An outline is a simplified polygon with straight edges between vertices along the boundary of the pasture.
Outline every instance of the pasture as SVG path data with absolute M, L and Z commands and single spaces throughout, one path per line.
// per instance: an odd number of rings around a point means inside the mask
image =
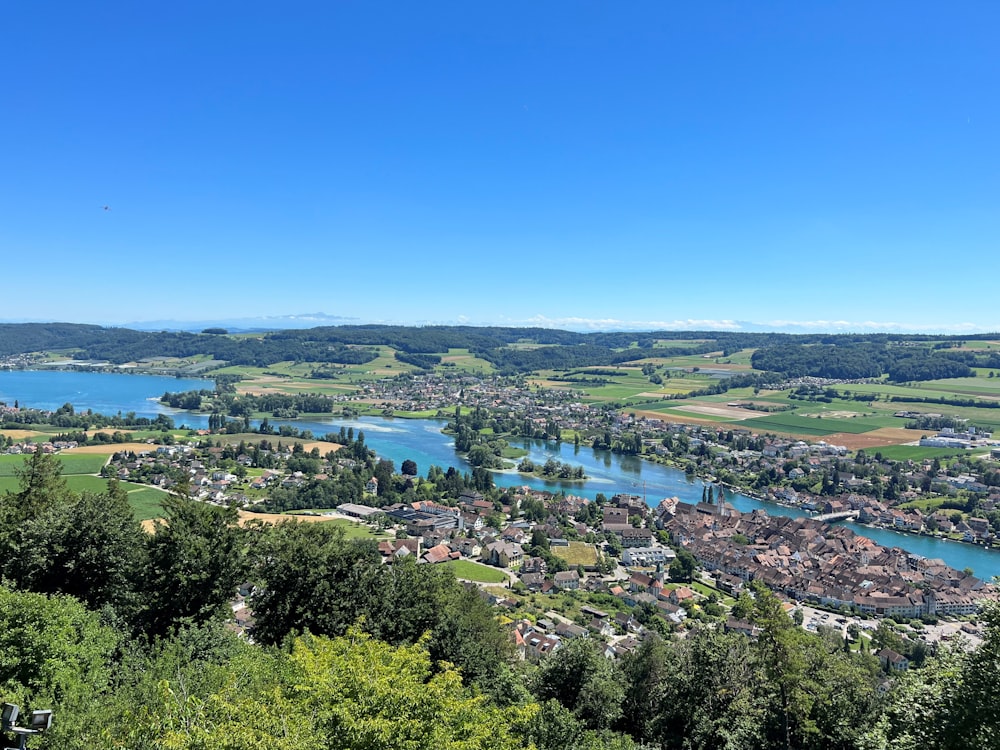
M 372 527 L 358 521 L 337 517 L 324 516 L 321 512 L 300 512 L 289 512 L 281 515 L 271 514 L 267 517 L 279 520 L 297 520 L 320 521 L 341 529 L 346 539 L 372 539 L 377 540 L 387 538 L 386 534 L 379 534 Z M 252 514 L 259 517 L 264 514 Z
M 61 474 L 71 492 L 78 494 L 85 492 L 102 493 L 107 490 L 109 480 L 96 475 L 107 460 L 107 455 L 80 454 L 72 455 L 61 454 L 57 456 L 63 467 Z M 162 516 L 162 500 L 167 496 L 166 492 L 151 486 L 120 482 L 120 486 L 127 494 L 129 503 L 137 519 L 141 521 Z M 0 493 L 19 491 L 19 480 L 14 474 L 14 469 L 22 464 L 24 456 L 0 456 Z
M 658 339 L 653 344 L 653 349 L 667 349 L 686 348 L 695 347 L 715 341 L 711 339 Z
M 590 567 L 595 565 L 597 561 L 597 550 L 595 546 L 584 542 L 570 542 L 568 547 L 552 545 L 550 549 L 552 554 L 564 560 L 571 568 L 581 564 L 585 567 Z
M 929 458 L 941 458 L 955 456 L 971 455 L 972 452 L 962 449 L 929 447 L 905 445 L 891 445 L 867 451 L 871 453 L 878 452 L 885 458 L 893 460 L 912 460 L 917 461 Z
M 98 474 L 108 459 L 108 455 L 90 454 L 64 454 L 55 456 L 62 467 L 62 476 L 85 474 Z M 26 455 L 0 455 L 0 477 L 8 476 L 13 477 L 17 469 L 24 465 Z
M 121 485 L 127 492 L 129 504 L 132 508 L 137 520 L 144 521 L 163 516 L 162 503 L 168 493 L 156 488 L 148 486 L 123 483 Z
M 508 576 L 502 570 L 469 560 L 454 560 L 440 563 L 452 571 L 456 577 L 480 583 L 502 583 L 508 580 Z
M 495 368 L 491 362 L 477 357 L 470 353 L 468 349 L 450 349 L 447 353 L 440 355 L 442 359 L 441 364 L 434 368 L 437 373 L 444 373 L 457 371 L 481 374 L 490 374 L 495 372 Z

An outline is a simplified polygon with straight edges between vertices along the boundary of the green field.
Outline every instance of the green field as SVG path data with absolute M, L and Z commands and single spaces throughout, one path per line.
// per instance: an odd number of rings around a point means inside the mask
M 767 431 L 814 435 L 819 436 L 841 433 L 860 434 L 877 429 L 886 425 L 855 418 L 822 418 L 801 416 L 793 413 L 780 413 L 772 415 L 746 420 L 740 423 L 755 431 Z
M 407 419 L 433 419 L 438 417 L 438 409 L 428 409 L 430 410 L 414 411 L 393 411 L 393 417 Z
M 509 579 L 507 575 L 501 570 L 468 560 L 455 560 L 441 563 L 451 569 L 456 577 L 482 583 L 501 583 Z
M 653 344 L 654 349 L 688 348 L 695 347 L 715 341 L 711 339 L 658 339 Z
M 584 395 L 583 400 L 590 402 L 624 401 L 634 406 L 637 401 L 644 403 L 662 396 L 684 394 L 703 388 L 713 380 L 709 376 L 693 375 L 685 375 L 679 372 L 666 371 L 660 372 L 663 382 L 658 384 L 652 382 L 637 368 L 617 368 L 614 375 L 605 374 L 610 368 L 595 368 L 596 372 L 591 372 L 585 369 L 576 370 L 562 375 L 555 373 L 540 373 L 539 378 L 546 378 L 549 387 L 567 388 L 583 391 Z M 570 382 L 553 379 L 559 377 L 584 378 L 598 378 L 606 382 L 602 384 L 583 382 Z M 639 394 L 656 394 L 653 396 L 639 396 Z
M 597 551 L 595 545 L 582 542 L 570 542 L 569 547 L 557 546 L 553 545 L 550 550 L 552 554 L 564 560 L 572 567 L 582 565 L 586 567 L 595 565 L 597 561 Z
M 845 389 L 851 392 L 877 394 L 883 397 L 896 396 L 918 398 L 948 398 L 977 396 L 986 400 L 996 400 L 1000 394 L 992 385 L 998 379 L 962 378 L 944 380 L 928 381 L 906 385 L 879 383 L 852 384 Z M 907 408 L 906 402 L 895 402 L 900 404 L 899 409 Z M 973 390 L 970 392 L 962 392 L 963 388 Z M 925 404 L 924 409 L 935 405 Z
M 162 517 L 162 501 L 168 493 L 154 487 L 122 482 L 119 486 L 127 492 L 129 502 L 138 521 Z M 63 472 L 63 477 L 69 490 L 74 493 L 102 493 L 107 490 L 108 480 L 104 478 L 87 474 L 67 474 Z M 19 491 L 19 481 L 14 475 L 0 475 L 0 493 Z
M 986 400 L 995 400 L 1000 398 L 1000 378 L 977 377 L 958 378 L 943 380 L 928 381 L 920 385 L 944 392 L 982 398 Z
M 941 497 L 933 497 L 931 498 L 920 498 L 904 503 L 899 504 L 897 507 L 905 509 L 915 508 L 926 514 L 939 510 L 947 498 Z
M 107 480 L 100 477 L 89 475 L 68 475 L 64 474 L 63 476 L 69 489 L 74 492 L 78 493 L 86 491 L 89 492 L 104 492 L 107 488 Z M 11 475 L 2 475 L 0 478 L 0 492 L 4 492 L 8 491 L 15 492 L 19 490 L 19 483 L 17 478 Z
M 340 395 L 358 390 L 358 382 L 379 379 L 409 372 L 418 372 L 419 368 L 397 360 L 394 348 L 387 346 L 378 346 L 379 356 L 367 363 L 355 365 L 283 362 L 272 364 L 265 368 L 240 366 L 226 367 L 215 371 L 221 374 L 238 374 L 244 378 L 243 387 L 265 387 L 269 390 L 293 394 L 306 392 L 324 395 Z M 438 354 L 443 360 L 434 370 L 440 373 L 446 373 L 458 371 L 488 374 L 496 371 L 491 363 L 475 356 L 466 349 L 452 349 Z M 315 371 L 323 372 L 326 377 L 315 379 L 310 376 Z M 265 379 L 271 382 L 253 382 Z
M 696 413 L 677 408 L 677 402 L 667 401 L 666 404 L 672 404 L 669 406 L 664 405 L 646 406 L 642 407 L 646 411 L 655 412 L 664 416 L 664 418 L 673 416 L 682 419 L 695 419 L 712 422 L 740 424 L 731 420 L 727 417 L 716 415 Z
M 122 487 L 128 492 L 128 500 L 138 521 L 163 517 L 162 504 L 163 499 L 167 497 L 168 493 L 153 487 L 122 483 Z
M 90 454 L 64 454 L 57 457 L 62 466 L 62 475 L 70 491 L 76 493 L 104 493 L 107 489 L 107 479 L 97 475 L 108 459 L 108 455 Z M 168 493 L 153 487 L 122 482 L 121 486 L 128 494 L 128 500 L 138 520 L 145 520 L 162 516 L 161 503 Z M 16 492 L 19 488 L 18 480 L 13 471 L 24 462 L 25 456 L 11 455 L 2 455 L 0 459 L 0 492 Z
M 98 474 L 108 459 L 108 455 L 90 454 L 63 454 L 57 456 L 58 461 L 62 464 L 62 475 L 83 474 Z M 14 475 L 16 469 L 23 465 L 26 455 L 0 455 L 0 477 Z
M 479 358 L 470 353 L 468 349 L 450 349 L 447 353 L 441 354 L 442 362 L 434 368 L 437 373 L 445 373 L 458 371 L 474 373 L 487 374 L 495 372 L 495 366 L 487 360 Z
M 378 533 L 371 527 L 362 523 L 342 518 L 332 518 L 322 523 L 332 525 L 342 529 L 346 539 L 383 539 L 388 538 L 387 535 Z M 313 512 L 291 512 L 284 514 L 291 518 L 304 515 L 321 515 L 321 513 Z
M 876 452 L 880 452 L 884 458 L 895 460 L 919 460 L 936 457 L 940 458 L 959 455 L 969 455 L 970 452 L 959 449 L 901 445 L 893 445 L 865 451 L 872 455 Z

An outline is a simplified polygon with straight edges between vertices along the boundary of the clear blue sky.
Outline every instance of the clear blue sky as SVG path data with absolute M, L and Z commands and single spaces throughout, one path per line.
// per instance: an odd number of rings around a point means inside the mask
M 139 2 L 6 3 L 0 12 L 0 318 L 86 322 L 229 319 L 316 312 L 364 321 L 406 322 L 538 323 L 579 328 L 760 326 L 844 330 L 1000 330 L 1000 43 L 1000 6 L 993 2 L 581 2 Z

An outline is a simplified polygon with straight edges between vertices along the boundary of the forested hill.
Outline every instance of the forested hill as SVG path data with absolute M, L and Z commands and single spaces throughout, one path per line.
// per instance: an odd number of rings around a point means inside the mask
M 963 341 L 997 338 L 997 333 L 958 337 L 889 334 L 845 335 L 694 331 L 610 332 L 580 333 L 547 328 L 355 325 L 279 331 L 256 335 L 228 335 L 223 329 L 208 329 L 202 333 L 137 331 L 132 329 L 61 323 L 32 323 L 24 324 L 0 324 L 0 357 L 35 352 L 58 352 L 83 360 L 100 360 L 118 364 L 150 358 L 207 356 L 236 365 L 267 366 L 282 361 L 362 364 L 376 358 L 379 346 L 393 347 L 399 360 L 424 368 L 432 368 L 449 349 L 464 349 L 492 363 L 502 374 L 619 363 L 657 356 L 730 355 L 741 350 L 754 349 L 754 368 L 793 377 L 805 375 L 849 379 L 875 377 L 886 374 L 895 381 L 967 376 L 971 367 L 1000 367 L 1000 354 L 959 349 Z M 659 343 L 670 340 L 669 348 L 660 348 Z
M 783 344 L 759 349 L 752 356 L 752 365 L 756 369 L 780 373 L 789 377 L 809 376 L 840 379 L 857 379 L 874 378 L 885 375 L 894 382 L 914 381 L 973 376 L 972 367 L 1000 368 L 1000 354 L 948 348 L 949 341 L 925 342 L 919 346 L 913 341 L 862 341 L 810 345 L 799 343 Z

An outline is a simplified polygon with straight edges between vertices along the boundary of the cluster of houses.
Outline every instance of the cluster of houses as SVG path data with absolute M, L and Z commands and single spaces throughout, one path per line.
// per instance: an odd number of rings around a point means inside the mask
M 329 475 L 322 472 L 311 477 L 300 471 L 289 472 L 276 469 L 264 469 L 258 475 L 244 479 L 232 470 L 221 468 L 223 454 L 233 450 L 231 446 L 198 448 L 183 444 L 171 445 L 150 445 L 149 450 L 137 452 L 125 451 L 113 454 L 104 472 L 121 480 L 149 484 L 166 490 L 174 487 L 182 480 L 187 483 L 192 498 L 207 502 L 222 504 L 251 505 L 255 500 L 244 493 L 246 487 L 261 493 L 273 487 L 292 488 L 302 486 L 312 479 L 326 479 Z M 279 444 L 278 448 L 266 449 L 254 446 L 255 456 L 273 458 L 273 465 L 280 466 L 294 456 L 292 445 L 284 446 Z M 254 466 L 254 458 L 246 452 L 229 456 L 235 461 L 236 471 Z M 323 466 L 327 470 L 353 468 L 355 461 L 349 458 L 337 458 Z M 373 477 L 366 482 L 365 491 L 371 495 L 378 495 L 378 481 Z
M 405 532 L 408 538 L 383 542 L 381 548 L 386 560 L 412 554 L 420 562 L 440 562 L 450 559 L 469 558 L 510 571 L 529 591 L 547 593 L 555 590 L 600 589 L 603 583 L 595 562 L 582 565 L 583 577 L 578 569 L 550 572 L 546 561 L 540 557 L 525 555 L 525 549 L 537 532 L 542 533 L 551 549 L 568 545 L 565 535 L 567 531 L 554 514 L 574 515 L 588 501 L 574 496 L 553 497 L 547 493 L 539 493 L 524 487 L 519 490 L 520 494 L 544 500 L 553 515 L 540 522 L 514 520 L 498 531 L 485 525 L 486 517 L 496 512 L 494 505 L 478 493 L 470 491 L 463 494 L 455 507 L 427 501 L 408 504 L 398 504 L 377 509 L 355 504 L 342 504 L 337 511 L 361 519 L 368 519 L 381 512 Z M 605 509 L 598 529 L 577 521 L 569 522 L 580 538 L 594 531 L 617 535 L 623 549 L 621 559 L 628 569 L 658 570 L 661 584 L 664 572 L 675 557 L 672 550 L 658 543 L 651 529 L 633 524 L 636 518 L 645 520 L 649 509 L 640 496 L 615 495 Z M 510 507 L 501 510 L 509 515 Z
M 166 490 L 176 487 L 182 479 L 187 483 L 192 498 L 211 503 L 246 505 L 252 500 L 239 490 L 243 480 L 229 470 L 218 468 L 213 458 L 224 449 L 218 448 L 196 449 L 188 445 L 151 445 L 149 450 L 136 453 L 129 451 L 114 454 L 105 469 L 106 473 L 122 481 L 140 482 Z M 264 470 L 261 475 L 251 479 L 249 485 L 252 489 L 261 490 L 289 482 L 304 481 L 303 475 L 285 475 L 277 471 Z M 235 461 L 242 466 L 248 466 L 252 463 L 249 455 L 239 455 Z
M 565 429 L 595 427 L 600 426 L 600 415 L 582 401 L 580 392 L 563 389 L 549 389 L 539 390 L 469 375 L 424 373 L 406 378 L 380 380 L 363 384 L 359 392 L 352 398 L 369 402 L 379 408 L 404 411 L 453 410 L 456 403 L 471 408 L 478 407 L 516 413 L 534 421 L 541 428 L 552 421 Z
M 3 454 L 14 455 L 25 455 L 37 452 L 48 454 L 54 454 L 64 450 L 78 447 L 77 441 L 60 441 L 56 441 L 36 443 L 32 442 L 15 442 L 3 449 Z
M 484 524 L 484 516 L 497 512 L 493 505 L 477 493 L 469 491 L 460 498 L 457 507 L 428 502 L 395 505 L 377 509 L 362 505 L 342 504 L 337 511 L 353 517 L 369 520 L 377 514 L 384 514 L 406 532 L 406 537 L 379 542 L 379 550 L 385 563 L 408 558 L 425 565 L 461 559 L 472 559 L 507 570 L 511 584 L 519 582 L 529 592 L 547 593 L 581 590 L 611 594 L 629 609 L 645 605 L 668 622 L 680 624 L 687 618 L 691 603 L 703 598 L 688 586 L 667 586 L 666 572 L 675 556 L 674 551 L 659 544 L 649 528 L 633 526 L 636 515 L 645 520 L 649 510 L 641 496 L 617 494 L 605 508 L 595 529 L 577 521 L 572 524 L 580 535 L 600 531 L 617 535 L 622 545 L 621 561 L 626 567 L 613 576 L 600 575 L 594 564 L 552 572 L 544 558 L 526 553 L 533 536 L 540 531 L 552 549 L 568 543 L 562 538 L 565 530 L 552 515 L 541 522 L 513 521 L 498 532 Z M 535 621 L 519 620 L 512 624 L 512 639 L 525 658 L 539 658 L 557 649 L 565 639 L 597 635 L 608 641 L 606 656 L 614 659 L 636 648 L 645 629 L 632 613 L 620 612 L 612 616 L 591 607 L 581 608 L 589 622 L 580 625 L 552 615 Z M 518 492 L 544 500 L 549 511 L 573 514 L 588 501 L 575 497 L 556 497 L 524 488 Z M 494 605 L 516 612 L 516 604 L 512 598 L 481 591 Z
M 388 408 L 417 409 L 448 409 L 458 402 L 534 421 L 541 426 L 553 423 L 564 429 L 608 431 L 613 439 L 628 434 L 641 435 L 644 453 L 691 460 L 710 472 L 714 466 L 737 472 L 773 472 L 775 488 L 791 483 L 800 486 L 820 473 L 836 477 L 836 492 L 868 496 L 872 513 L 868 522 L 911 531 L 924 529 L 960 534 L 965 541 L 989 541 L 990 533 L 977 533 L 976 524 L 964 526 L 943 513 L 929 523 L 918 510 L 883 513 L 876 503 L 891 512 L 893 505 L 922 495 L 925 477 L 932 477 L 937 485 L 979 494 L 984 511 L 1000 501 L 1000 494 L 969 471 L 955 476 L 932 473 L 930 460 L 905 467 L 906 489 L 894 500 L 876 500 L 883 495 L 874 485 L 887 482 L 888 474 L 884 469 L 877 477 L 855 465 L 846 446 L 754 435 L 749 429 L 727 425 L 715 427 L 677 423 L 629 414 L 602 414 L 581 401 L 576 392 L 552 390 L 534 391 L 465 374 L 449 376 L 426 374 L 398 380 L 386 380 L 368 384 L 361 398 Z M 946 427 L 922 440 L 920 444 L 950 447 L 989 447 L 990 435 L 970 427 L 964 431 Z M 681 455 L 665 436 L 682 436 L 684 451 Z M 912 413 L 899 412 L 898 417 Z
M 939 560 L 926 559 L 897 548 L 886 548 L 842 526 L 833 526 L 808 518 L 773 517 L 760 510 L 744 515 L 724 504 L 674 502 L 659 512 L 658 521 L 676 543 L 688 550 L 705 569 L 715 574 L 722 589 L 737 594 L 749 580 L 761 580 L 772 590 L 795 600 L 877 616 L 916 618 L 926 615 L 963 615 L 975 613 L 983 600 L 1000 598 L 997 588 L 963 572 L 952 569 Z
M 645 631 L 635 618 L 625 613 L 618 613 L 613 616 L 594 608 L 584 607 L 580 611 L 590 619 L 586 627 L 572 623 L 564 619 L 539 618 L 534 622 L 525 618 L 512 623 L 512 636 L 517 652 L 522 659 L 537 660 L 559 649 L 565 641 L 597 635 L 609 640 L 604 651 L 605 658 L 615 659 L 632 652 L 639 646 L 641 636 Z
M 782 487 L 769 491 L 769 498 L 777 503 L 798 507 L 804 510 L 824 514 L 852 514 L 861 523 L 903 531 L 921 533 L 932 529 L 943 534 L 961 534 L 962 541 L 976 543 L 993 541 L 995 536 L 988 519 L 980 517 L 965 517 L 953 510 L 940 509 L 926 514 L 915 508 L 899 508 L 869 496 L 853 493 L 833 499 L 795 491 L 790 488 Z M 946 478 L 956 486 L 968 485 L 973 479 L 968 475 Z M 981 503 L 981 510 L 986 511 L 996 508 L 996 499 L 986 498 Z
M 891 476 L 887 465 L 878 472 L 865 471 L 849 457 L 847 448 L 820 441 L 815 443 L 777 438 L 753 437 L 749 430 L 659 423 L 655 426 L 676 435 L 684 435 L 688 451 L 684 456 L 703 464 L 756 473 L 771 471 L 777 479 L 768 490 L 769 500 L 821 513 L 859 511 L 859 522 L 913 532 L 930 531 L 956 535 L 966 542 L 990 542 L 996 534 L 983 514 L 1000 507 L 1000 489 L 986 484 L 981 476 L 967 469 L 947 472 L 935 471 L 933 460 L 907 461 L 896 467 L 906 486 L 894 499 L 879 499 L 876 484 L 884 488 Z M 956 520 L 954 512 L 942 511 L 926 514 L 917 509 L 904 509 L 896 506 L 922 496 L 930 489 L 936 492 L 962 491 L 976 496 L 979 516 Z M 945 427 L 929 440 L 941 440 L 950 447 L 955 447 L 950 441 L 958 440 L 962 447 L 989 447 L 991 435 L 971 429 L 961 432 Z M 790 486 L 800 487 L 818 472 L 836 478 L 835 496 L 818 497 Z M 647 450 L 667 456 L 673 451 L 654 439 L 646 439 Z M 1000 460 L 1000 448 L 989 448 L 992 460 Z M 826 509 L 826 503 L 843 503 L 843 508 Z M 654 420 L 646 420 L 646 427 L 654 426 Z M 698 454 L 698 450 L 707 450 L 708 456 Z M 863 460 L 873 462 L 870 456 Z

